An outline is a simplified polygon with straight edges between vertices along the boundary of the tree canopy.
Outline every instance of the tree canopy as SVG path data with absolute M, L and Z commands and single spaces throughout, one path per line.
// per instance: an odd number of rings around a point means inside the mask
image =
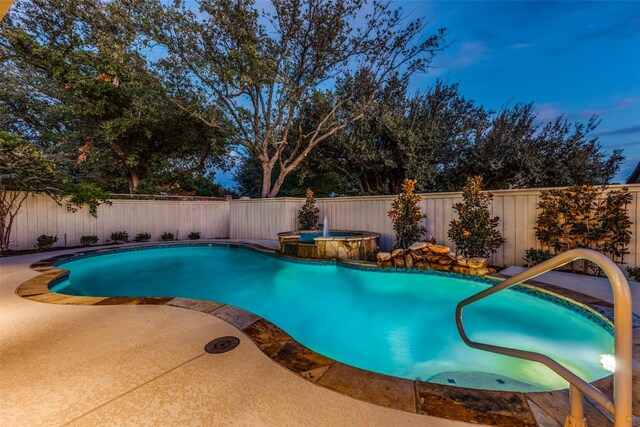
M 213 128 L 219 128 L 224 121 L 233 128 L 232 141 L 247 150 L 260 164 L 262 172 L 261 197 L 273 197 L 278 194 L 287 176 L 297 168 L 316 147 L 363 117 L 377 90 L 384 87 L 392 78 L 406 80 L 414 73 L 425 70 L 435 52 L 442 48 L 444 29 L 426 36 L 423 18 L 410 21 L 389 2 L 368 2 L 361 0 L 271 0 L 271 9 L 259 11 L 253 1 L 201 0 L 197 12 L 182 0 L 169 5 L 159 0 L 132 4 L 145 26 L 148 38 L 161 44 L 166 52 L 156 63 L 169 84 L 172 100 L 184 110 Z M 305 122 L 307 106 L 318 96 L 328 95 L 332 82 L 343 80 L 358 82 L 363 80 L 371 83 L 369 93 L 348 91 L 330 92 L 328 107 L 307 132 L 295 132 L 295 126 Z M 184 94 L 198 92 L 202 105 Z M 348 103 L 351 107 L 338 113 Z
M 35 0 L 17 3 L 4 20 L 0 34 L 0 113 L 0 128 L 14 132 L 44 147 L 64 166 L 79 177 L 109 187 L 120 178 L 126 178 L 126 189 L 137 192 L 143 180 L 152 178 L 156 191 L 167 190 L 184 177 L 204 172 L 223 161 L 226 153 L 226 137 L 221 129 L 209 127 L 171 102 L 164 84 L 145 56 L 145 44 L 125 1 L 104 2 L 97 0 Z
M 284 194 L 301 196 L 305 185 L 314 188 L 317 194 L 326 195 L 331 192 L 346 195 L 398 194 L 404 178 L 415 178 L 418 191 L 460 191 L 470 177 L 481 175 L 486 189 L 524 188 L 566 186 L 588 183 L 605 185 L 613 179 L 623 158 L 621 149 L 607 155 L 593 134 L 599 122 L 595 116 L 584 122 L 569 123 L 562 115 L 546 123 L 538 122 L 534 104 L 514 104 L 494 113 L 461 94 L 459 85 L 438 81 L 426 90 L 410 94 L 404 81 L 392 81 L 377 93 L 364 119 L 350 125 L 319 146 L 283 186 Z M 238 172 L 241 192 L 257 193 L 259 173 L 255 160 L 249 158 Z M 315 108 L 322 109 L 325 103 L 321 98 Z M 322 191 L 330 181 L 330 192 Z M 302 127 L 314 127 L 303 122 Z

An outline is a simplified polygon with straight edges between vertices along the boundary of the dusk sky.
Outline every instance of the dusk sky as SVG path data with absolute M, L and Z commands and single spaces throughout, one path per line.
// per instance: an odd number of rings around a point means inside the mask
M 626 159 L 615 181 L 624 182 L 640 159 L 640 1 L 607 2 L 477 1 L 401 1 L 401 5 L 409 15 L 425 15 L 430 19 L 432 28 L 447 27 L 451 44 L 436 60 L 430 73 L 414 78 L 415 88 L 429 86 L 435 77 L 461 83 L 462 93 L 489 108 L 498 109 L 509 102 L 535 102 L 540 120 L 550 120 L 562 113 L 571 121 L 588 119 L 594 113 L 602 120 L 597 132 L 601 143 L 608 150 L 623 148 Z
M 417 90 L 428 87 L 438 78 L 451 82 L 459 82 L 464 95 L 491 109 L 497 110 L 511 102 L 535 102 L 541 121 L 551 120 L 562 113 L 571 121 L 585 121 L 594 113 L 602 119 L 596 133 L 606 150 L 623 149 L 626 159 L 615 181 L 623 183 L 640 159 L 640 1 L 601 2 L 489 1 L 430 1 L 406 0 L 397 2 L 409 17 L 423 15 L 429 19 L 428 33 L 442 27 L 447 28 L 449 47 L 437 57 L 428 73 L 413 77 L 412 87 Z M 220 174 L 218 180 L 226 185 L 232 185 L 229 174 Z

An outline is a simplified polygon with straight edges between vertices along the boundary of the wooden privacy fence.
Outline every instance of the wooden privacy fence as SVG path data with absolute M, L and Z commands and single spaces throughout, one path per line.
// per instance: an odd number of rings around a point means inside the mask
M 11 238 L 13 249 L 33 249 L 37 237 L 43 234 L 58 236 L 57 246 L 78 246 L 82 235 L 96 235 L 99 239 L 99 244 L 105 243 L 113 231 L 127 231 L 131 240 L 137 233 L 150 232 L 152 241 L 160 240 L 161 234 L 165 232 L 177 233 L 177 238 L 186 240 L 188 233 L 195 231 L 200 232 L 203 238 L 229 238 L 229 201 L 208 201 L 124 200 L 114 199 L 111 206 L 103 204 L 98 207 L 97 218 L 92 218 L 86 206 L 74 213 L 68 212 L 63 203 L 62 207 L 48 197 L 41 195 L 28 197 L 16 219 Z
M 277 232 L 297 229 L 297 212 L 305 201 L 301 198 L 287 198 L 237 200 L 225 201 L 113 200 L 111 206 L 101 205 L 98 210 L 98 218 L 91 218 L 86 207 L 72 214 L 45 196 L 29 197 L 17 219 L 12 235 L 13 249 L 31 249 L 37 237 L 42 234 L 59 235 L 58 246 L 69 245 L 78 245 L 81 235 L 97 235 L 103 244 L 113 231 L 126 230 L 131 237 L 140 232 L 150 232 L 154 242 L 164 232 L 178 233 L 178 238 L 184 239 L 190 231 L 199 231 L 204 238 L 259 239 L 277 239 Z M 501 218 L 499 228 L 507 241 L 492 258 L 494 265 L 521 265 L 525 250 L 531 247 L 539 248 L 534 229 L 540 190 L 501 190 L 493 192 L 492 212 Z M 327 215 L 331 229 L 373 231 L 381 234 L 381 248 L 388 251 L 393 245 L 393 228 L 387 213 L 395 196 L 366 196 L 358 197 L 318 198 L 317 202 L 321 216 Z M 438 243 L 453 246 L 447 237 L 448 225 L 455 217 L 451 205 L 461 200 L 461 193 L 435 193 L 421 195 L 421 210 L 428 216 L 425 222 L 429 237 L 434 237 Z M 629 185 L 633 200 L 629 208 L 629 215 L 633 223 L 631 228 L 632 238 L 625 261 L 632 266 L 640 265 L 640 185 Z M 614 190 L 622 186 L 610 186 Z
M 493 191 L 492 214 L 500 217 L 499 229 L 507 241 L 492 258 L 494 265 L 522 265 L 525 250 L 532 247 L 540 248 L 534 229 L 537 213 L 537 207 L 540 190 L 505 190 Z M 304 202 L 302 198 L 275 198 L 277 199 L 231 200 L 230 205 L 231 229 L 230 239 L 276 239 L 276 232 L 296 229 L 296 214 Z M 320 210 L 321 219 L 327 215 L 331 229 L 373 231 L 381 234 L 380 246 L 385 251 L 393 247 L 394 235 L 391 221 L 387 214 L 391 207 L 391 203 L 395 196 L 360 196 L 355 197 L 317 198 L 317 205 Z M 433 193 L 421 195 L 421 210 L 427 217 L 425 222 L 428 237 L 434 237 L 438 243 L 453 247 L 452 243 L 447 236 L 449 224 L 456 217 L 451 205 L 462 200 L 461 193 Z M 625 257 L 625 262 L 632 266 L 640 265 L 640 189 L 640 185 L 629 185 L 628 187 L 633 196 L 633 200 L 629 207 L 629 215 L 633 224 L 631 228 L 632 240 L 629 246 L 630 254 Z M 610 186 L 609 189 L 621 188 L 623 186 Z

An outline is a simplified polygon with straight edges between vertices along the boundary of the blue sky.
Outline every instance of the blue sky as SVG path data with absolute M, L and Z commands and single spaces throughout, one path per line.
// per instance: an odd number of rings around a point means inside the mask
M 510 102 L 535 102 L 540 120 L 550 120 L 562 113 L 571 121 L 588 119 L 594 113 L 603 120 L 596 132 L 606 150 L 621 148 L 627 157 L 616 180 L 624 181 L 640 159 L 640 2 L 514 1 L 401 1 L 399 3 L 408 15 L 426 15 L 432 28 L 447 27 L 451 45 L 436 59 L 429 73 L 413 78 L 414 88 L 429 86 L 436 77 L 452 82 L 459 82 L 465 95 L 490 108 L 497 109 Z
M 550 120 L 563 113 L 570 121 L 585 121 L 594 113 L 602 119 L 596 133 L 606 150 L 623 149 L 626 159 L 615 181 L 623 183 L 640 159 L 640 1 L 579 2 L 575 1 L 434 1 L 402 0 L 396 2 L 409 17 L 426 16 L 429 22 L 425 32 L 432 32 L 441 27 L 448 29 L 448 48 L 437 56 L 429 72 L 413 78 L 412 85 L 415 90 L 430 86 L 437 78 L 460 83 L 462 94 L 493 110 L 514 102 L 535 102 L 540 120 Z M 229 174 L 220 174 L 218 180 L 227 186 L 231 184 Z

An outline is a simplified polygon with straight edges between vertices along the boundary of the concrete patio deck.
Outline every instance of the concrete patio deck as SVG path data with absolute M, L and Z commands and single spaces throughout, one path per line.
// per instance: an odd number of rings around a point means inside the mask
M 307 381 L 274 362 L 242 332 L 220 318 L 200 312 L 167 305 L 131 305 L 125 298 L 115 298 L 120 305 L 73 305 L 61 302 L 58 295 L 56 304 L 41 303 L 17 296 L 15 292 L 17 286 L 40 273 L 28 267 L 35 261 L 81 250 L 75 249 L 5 258 L 0 258 L 0 410 L 0 425 L 276 425 L 328 425 L 332 426 L 387 425 L 457 426 L 470 424 L 396 410 L 357 400 Z M 559 426 L 567 412 L 565 391 L 528 396 L 528 406 L 538 426 Z M 240 347 L 228 353 L 215 356 L 204 352 L 203 346 L 213 338 L 232 334 L 240 339 Z M 587 402 L 586 411 L 597 425 L 610 425 L 610 421 Z M 278 242 L 268 241 L 232 241 L 251 243 L 274 248 Z M 602 305 L 609 306 L 604 295 L 598 295 Z M 572 297 L 580 299 L 589 296 L 574 292 Z M 450 402 L 445 416 L 455 411 Z M 88 298 L 94 304 L 104 298 Z M 513 404 L 503 407 L 511 413 Z M 548 286 L 540 281 L 536 286 Z
M 427 426 L 459 426 L 468 424 L 404 412 L 363 402 L 320 387 L 302 379 L 273 362 L 239 331 L 224 321 L 205 314 L 177 307 L 146 305 L 128 306 L 80 306 L 39 303 L 18 297 L 14 291 L 19 284 L 39 274 L 28 267 L 31 263 L 55 254 L 75 252 L 68 250 L 0 259 L 0 409 L 0 426 L 76 425 L 235 425 L 374 426 L 378 425 Z M 241 339 L 239 348 L 224 354 L 214 355 L 204 352 L 204 346 L 210 339 L 231 334 Z

